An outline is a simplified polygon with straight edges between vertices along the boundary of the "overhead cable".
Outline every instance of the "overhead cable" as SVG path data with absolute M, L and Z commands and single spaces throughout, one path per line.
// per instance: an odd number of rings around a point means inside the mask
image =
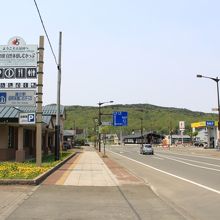
M 54 59 L 58 69 L 59 69 L 59 67 L 55 54 L 51 43 L 45 27 L 41 14 L 37 4 L 36 0 L 34 0 L 35 5 L 38 12 L 39 17 L 45 33 L 50 46 L 51 51 L 53 55 Z

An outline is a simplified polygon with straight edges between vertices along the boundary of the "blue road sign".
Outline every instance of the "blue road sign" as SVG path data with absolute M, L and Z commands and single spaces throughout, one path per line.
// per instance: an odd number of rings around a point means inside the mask
M 215 123 L 214 121 L 206 121 L 206 126 L 209 127 L 214 127 Z
M 113 112 L 113 126 L 127 126 L 128 124 L 128 112 Z

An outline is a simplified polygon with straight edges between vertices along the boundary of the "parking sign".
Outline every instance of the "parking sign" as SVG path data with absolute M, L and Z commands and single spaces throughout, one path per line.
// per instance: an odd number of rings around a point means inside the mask
M 36 120 L 36 115 L 33 111 L 32 113 L 20 113 L 19 116 L 19 124 L 24 124 L 28 125 L 35 124 Z

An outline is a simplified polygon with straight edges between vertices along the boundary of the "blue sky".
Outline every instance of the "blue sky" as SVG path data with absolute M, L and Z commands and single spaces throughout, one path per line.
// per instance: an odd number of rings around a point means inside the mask
M 197 73 L 213 77 L 220 77 L 220 16 L 219 12 L 220 2 L 215 0 L 131 0 L 37 0 L 43 19 L 56 54 L 58 54 L 59 31 L 63 31 L 62 66 L 62 80 L 61 103 L 65 105 L 89 105 L 96 106 L 98 102 L 113 100 L 117 104 L 126 104 L 145 103 L 169 107 L 187 108 L 191 110 L 208 112 L 217 107 L 217 100 L 216 83 L 212 80 L 195 78 Z M 18 4 L 14 1 L 1 1 L 1 32 L 0 45 L 7 44 L 9 38 L 16 36 L 22 36 L 28 44 L 37 44 L 39 36 L 44 34 L 33 0 L 20 0 Z M 57 73 L 56 66 L 47 41 L 45 40 L 44 91 L 44 104 L 55 103 L 56 99 Z

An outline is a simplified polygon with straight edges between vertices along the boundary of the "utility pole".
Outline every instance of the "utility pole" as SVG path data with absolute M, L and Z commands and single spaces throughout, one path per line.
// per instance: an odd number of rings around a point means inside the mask
M 101 125 L 101 107 L 102 103 L 100 102 L 97 104 L 99 105 L 98 110 L 98 147 L 100 153 L 101 151 L 101 131 L 100 133 Z
M 143 118 L 140 118 L 141 122 L 141 144 L 143 148 Z
M 101 115 L 103 115 L 101 112 L 101 107 L 103 104 L 112 103 L 114 102 L 112 101 L 109 101 L 105 102 L 99 102 L 98 105 L 98 127 L 99 125 L 98 129 L 99 127 L 98 136 L 98 144 L 99 152 L 101 152 L 101 126 L 102 124 L 101 119 Z
M 58 60 L 58 64 L 57 68 L 58 68 L 57 87 L 57 108 L 56 117 L 55 134 L 55 160 L 59 160 L 60 158 L 60 97 L 61 79 L 61 56 L 62 38 L 62 32 L 59 32 L 59 49 Z
M 39 52 L 38 69 L 38 80 L 37 99 L 36 103 L 37 105 L 37 109 L 36 114 L 37 118 L 36 123 L 36 164 L 37 166 L 41 166 L 42 160 L 42 106 L 43 86 L 43 72 L 44 54 L 44 36 L 40 36 L 39 41 L 39 49 L 38 47 Z

